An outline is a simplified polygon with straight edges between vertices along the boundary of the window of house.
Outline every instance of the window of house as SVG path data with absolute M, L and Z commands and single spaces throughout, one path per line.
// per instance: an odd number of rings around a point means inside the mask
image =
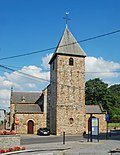
M 74 62 L 73 58 L 70 58 L 69 61 L 69 65 L 73 66 Z
M 71 118 L 69 120 L 70 124 L 73 124 L 74 120 L 75 119 Z

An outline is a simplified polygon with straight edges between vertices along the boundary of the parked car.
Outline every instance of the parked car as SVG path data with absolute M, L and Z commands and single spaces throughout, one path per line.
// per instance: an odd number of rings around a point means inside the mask
M 37 135 L 50 135 L 50 130 L 47 128 L 39 128 L 37 131 Z

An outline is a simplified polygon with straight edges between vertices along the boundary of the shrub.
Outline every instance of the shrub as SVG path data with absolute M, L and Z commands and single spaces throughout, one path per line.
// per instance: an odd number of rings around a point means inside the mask
M 8 152 L 11 152 L 15 150 L 12 148 L 7 149 L 10 151 Z
M 7 131 L 3 131 L 3 134 L 6 135 L 7 133 Z
M 0 135 L 12 135 L 17 133 L 14 131 L 9 131 L 3 130 L 5 131 L 0 130 Z
M 20 147 L 19 146 L 15 146 L 14 149 L 15 151 L 19 151 L 20 149 Z
M 1 153 L 5 153 L 5 150 L 1 149 L 0 152 Z
M 9 148 L 5 150 L 3 149 L 0 150 L 0 153 L 10 152 L 22 150 L 25 150 L 27 148 L 25 146 L 19 147 L 20 146 L 16 146 L 13 148 Z
M 21 149 L 24 150 L 27 148 L 24 146 L 23 145 Z
M 8 148 L 6 151 L 6 152 L 10 152 Z

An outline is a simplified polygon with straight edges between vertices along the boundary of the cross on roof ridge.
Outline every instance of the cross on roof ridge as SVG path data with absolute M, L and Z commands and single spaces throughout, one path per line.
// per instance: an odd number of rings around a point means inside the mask
M 68 18 L 69 12 L 66 12 L 66 17 L 63 18 L 66 20 L 66 29 L 68 26 L 68 20 L 70 20 L 70 18 Z

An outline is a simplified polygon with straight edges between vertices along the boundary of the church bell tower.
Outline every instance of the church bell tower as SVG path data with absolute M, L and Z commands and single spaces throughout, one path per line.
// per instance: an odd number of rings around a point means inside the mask
M 64 132 L 67 134 L 81 134 L 86 130 L 85 127 L 85 117 L 86 113 L 85 106 L 85 59 L 86 55 L 85 53 L 78 43 L 69 30 L 67 26 L 66 27 L 57 47 L 49 63 L 50 65 L 50 89 L 51 93 L 50 98 L 51 101 L 50 106 L 50 129 L 52 134 L 60 135 Z

